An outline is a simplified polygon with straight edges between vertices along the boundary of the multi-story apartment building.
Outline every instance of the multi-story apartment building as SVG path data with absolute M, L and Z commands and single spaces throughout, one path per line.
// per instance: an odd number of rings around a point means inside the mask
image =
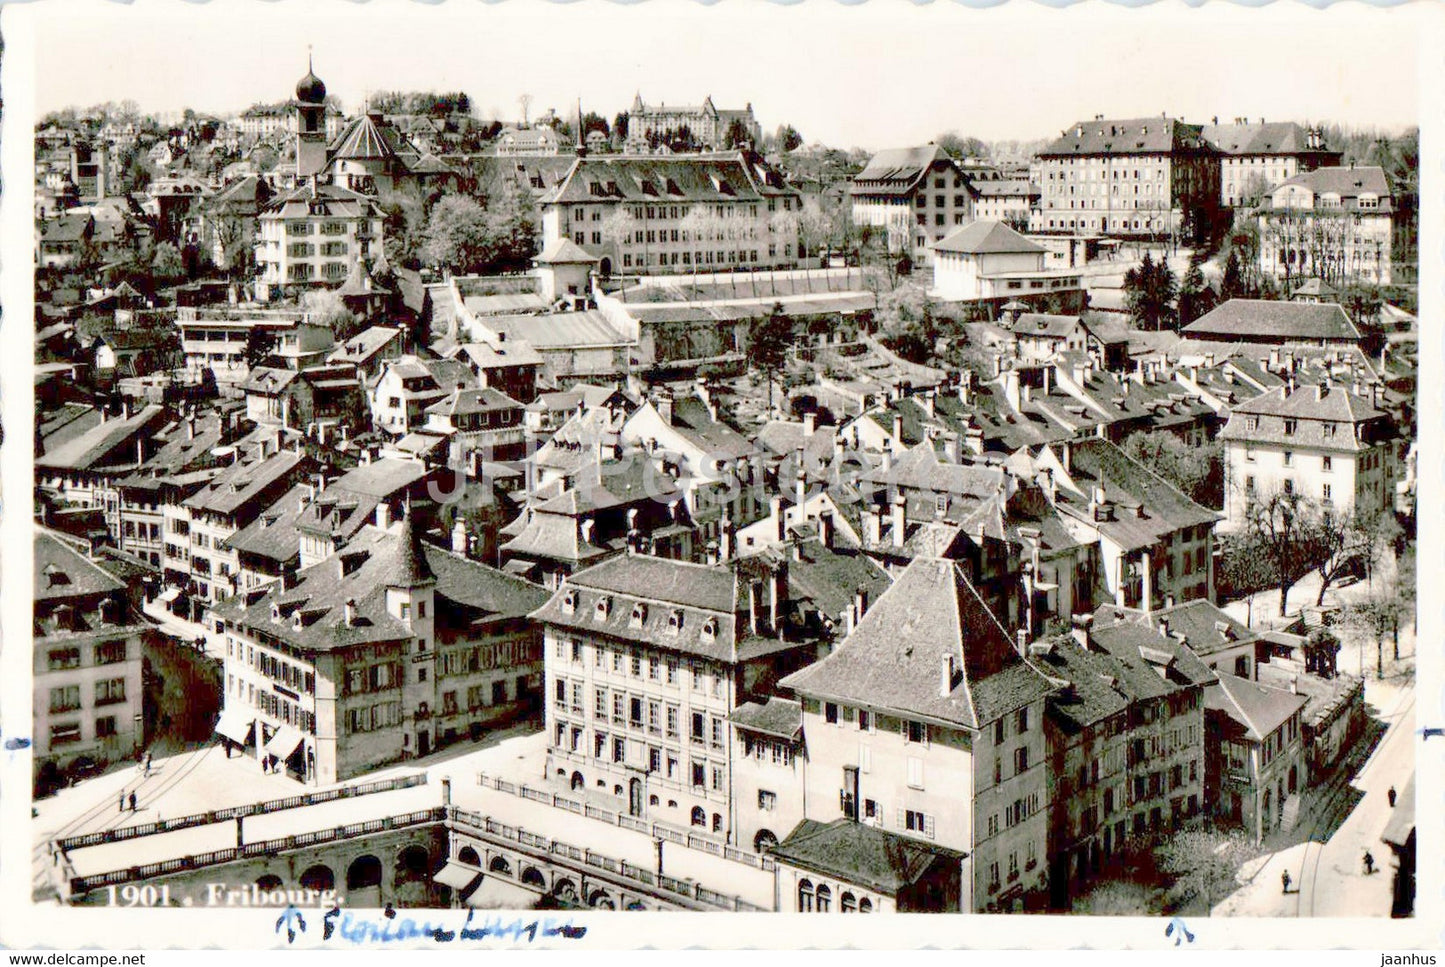
M 1276 186 L 1300 173 L 1341 163 L 1342 153 L 1326 147 L 1323 130 L 1303 127 L 1295 122 L 1250 122 L 1244 118 L 1236 118 L 1231 124 L 1212 123 L 1202 127 L 1202 137 L 1221 151 L 1220 202 L 1227 208 L 1256 204 Z
M 1394 206 L 1390 186 L 1382 168 L 1370 166 L 1321 168 L 1292 177 L 1275 187 L 1259 213 L 1260 239 L 1259 255 L 1261 272 L 1289 283 L 1315 277 L 1333 285 L 1353 281 L 1390 284 Z
M 1218 214 L 1220 206 L 1220 158 L 1218 150 L 1202 136 L 1201 127 L 1166 117 L 1108 121 L 1101 116 L 1073 125 L 1039 154 L 1040 209 L 1033 216 L 1032 229 L 1039 233 L 1157 238 L 1206 231 Z
M 255 258 L 260 271 L 255 294 L 262 301 L 294 295 L 318 285 L 338 286 L 345 281 L 357 260 L 369 261 L 381 254 L 384 215 L 370 197 L 332 184 L 310 184 L 281 193 L 263 205 L 258 216 L 259 233 Z
M 769 696 L 760 700 L 741 704 L 732 712 L 732 824 L 737 842 L 760 853 L 771 850 L 805 819 L 804 796 L 807 757 L 802 738 L 802 708 L 798 701 Z
M 114 483 L 141 467 L 158 448 L 153 436 L 168 421 L 166 408 L 156 405 L 145 406 L 133 412 L 126 402 L 120 415 L 109 415 L 104 407 L 99 408 L 99 422 L 45 450 L 35 453 L 35 474 L 37 486 L 53 495 L 62 503 L 75 507 L 101 508 L 108 530 L 113 534 L 120 530 L 120 496 Z
M 803 258 L 796 218 L 803 212 L 801 195 L 759 157 L 745 151 L 676 156 L 607 156 L 578 158 L 559 184 L 540 198 L 544 248 L 560 238 L 570 238 L 588 254 L 599 258 L 598 271 L 604 278 L 619 270 L 627 274 L 659 274 L 796 267 Z
M 541 673 L 540 637 L 526 615 L 545 601 L 546 592 L 527 582 L 422 542 L 409 516 L 389 529 L 368 527 L 337 554 L 280 582 L 231 598 L 214 609 L 226 642 L 223 712 L 216 730 L 230 742 L 251 747 L 259 760 L 281 764 L 289 775 L 311 784 L 330 784 L 465 738 L 480 739 L 488 728 L 509 720 L 534 705 Z
M 1048 798 L 1045 702 L 1056 685 L 1029 659 L 1021 654 L 955 562 L 919 557 L 861 618 L 852 634 L 820 661 L 781 681 L 800 697 L 807 756 L 805 811 L 807 818 L 824 824 L 842 818 L 964 853 L 958 909 L 972 912 L 1003 911 L 1039 905 L 1046 887 Z
M 1113 596 L 1115 605 L 1147 611 L 1197 599 L 1213 599 L 1212 560 L 1214 527 L 1220 515 L 1193 502 L 1175 487 L 1123 453 L 1118 447 L 1104 439 L 1092 438 L 1045 448 L 1039 456 L 1037 478 L 1074 538 L 1098 547 L 1094 576 L 1100 588 Z
M 187 589 L 198 611 L 235 593 L 239 586 L 240 564 L 238 553 L 227 541 L 315 468 L 310 458 L 294 450 L 277 450 L 274 442 L 261 441 L 248 453 L 238 455 L 235 462 L 215 475 L 207 485 L 180 503 L 180 515 L 166 518 L 164 565 L 167 570 L 187 574 Z
M 273 341 L 282 333 L 294 328 L 305 316 L 298 310 L 265 310 L 258 308 L 230 307 L 178 307 L 174 312 L 175 325 L 179 331 L 187 379 L 199 381 L 205 372 L 211 372 L 220 387 L 236 386 L 246 381 L 251 367 L 247 355 L 248 347 L 268 339 Z
M 1296 388 L 1292 377 L 1283 385 L 1235 406 L 1220 437 L 1225 447 L 1225 527 L 1236 530 L 1244 527 L 1251 503 L 1281 492 L 1297 493 L 1321 506 L 1343 513 L 1373 514 L 1393 507 L 1395 481 L 1399 471 L 1398 434 L 1389 416 L 1376 407 L 1371 391 L 1360 385 L 1349 388 L 1326 381 L 1313 386 Z
M 752 146 L 761 143 L 761 130 L 749 102 L 742 110 L 716 108 L 709 94 L 700 105 L 686 105 L 646 104 L 638 92 L 627 117 L 627 143 L 638 147 L 647 146 L 654 136 L 667 141 L 679 136 L 685 128 L 696 144 L 702 147 L 720 150 L 741 145 L 726 143 L 731 129 L 736 125 L 741 127 L 742 134 Z
M 1076 619 L 1071 633 L 1032 645 L 1029 654 L 1048 675 L 1065 684 L 1050 700 L 1046 723 L 1050 754 L 1049 841 L 1051 901 L 1060 908 L 1117 853 L 1173 829 L 1201 812 L 1204 798 L 1204 690 L 1216 677 L 1164 622 L 1158 625 L 1111 621 L 1102 615 Z
M 1039 187 L 1026 179 L 982 179 L 973 183 L 978 196 L 975 202 L 975 218 L 1001 221 L 1020 229 L 1026 228 L 1030 223 L 1033 211 L 1038 207 L 1040 196 Z
M 864 169 L 855 176 L 850 187 L 854 224 L 887 234 L 885 240 L 889 252 L 909 254 L 915 264 L 926 265 L 932 262 L 931 246 L 959 227 L 980 217 L 975 210 L 981 195 L 955 161 L 934 143 L 923 146 L 884 150 L 874 155 Z
M 477 380 L 470 368 L 460 359 L 439 359 L 405 355 L 382 363 L 378 374 L 368 383 L 367 394 L 373 428 L 392 436 L 402 436 L 425 423 L 427 408 L 452 396 L 458 391 L 476 389 Z
M 786 562 L 761 555 L 711 567 L 629 553 L 569 576 L 535 617 L 545 629 L 548 775 L 573 788 L 617 796 L 630 814 L 682 825 L 736 843 L 732 805 L 735 753 L 729 719 L 739 707 L 767 696 L 781 677 L 817 658 L 818 635 L 790 629 L 795 610 L 789 596 Z
M 457 471 L 444 467 L 430 467 L 421 460 L 389 457 L 366 461 L 328 484 L 324 476 L 319 479 L 317 490 L 294 524 L 300 534 L 300 567 L 307 568 L 335 554 L 372 520 L 384 528 L 406 513 L 425 529 L 435 524 L 436 506 L 448 496 L 461 494 Z
M 127 602 L 125 584 L 51 531 L 39 530 L 34 539 L 33 740 L 36 787 L 51 788 L 59 784 L 66 769 L 86 758 L 94 765 L 133 757 L 144 741 L 142 664 L 144 644 L 150 627 L 134 615 Z
M 1243 826 L 1256 844 L 1286 819 L 1286 810 L 1299 811 L 1299 796 L 1308 781 L 1302 712 L 1309 698 L 1290 689 L 1274 688 L 1221 672 L 1205 692 L 1205 722 L 1208 735 L 1205 774 L 1205 798 L 1216 815 Z

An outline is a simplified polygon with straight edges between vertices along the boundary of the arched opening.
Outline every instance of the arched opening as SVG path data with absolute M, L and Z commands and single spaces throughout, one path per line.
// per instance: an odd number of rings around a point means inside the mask
M 831 891 L 829 887 L 825 885 L 819 885 L 816 890 L 816 908 L 818 912 L 829 912 L 831 903 Z
M 755 852 L 762 853 L 768 852 L 777 845 L 778 841 L 776 835 L 771 831 L 767 829 L 762 829 L 756 835 L 753 842 Z
M 707 818 L 705 812 L 701 806 L 692 808 L 691 815 L 691 825 L 705 828 L 707 823 Z
M 258 890 L 264 893 L 274 890 L 281 889 L 283 885 L 281 878 L 273 874 L 264 874 L 256 880 L 256 886 Z
M 382 878 L 382 863 L 376 856 L 368 854 L 360 857 L 353 861 L 348 868 L 347 875 L 347 890 L 361 889 L 369 887 L 380 886 Z
M 576 884 L 568 878 L 561 878 L 554 882 L 551 894 L 563 903 L 575 903 L 579 900 Z
M 556 775 L 559 777 L 566 777 L 567 774 L 565 769 L 559 767 L 556 771 Z
M 798 900 L 797 907 L 799 912 L 812 912 L 814 909 L 814 895 L 813 886 L 810 880 L 804 879 L 799 881 L 798 886 Z
M 850 892 L 844 892 L 840 899 L 840 910 L 844 913 L 857 912 L 857 902 L 855 896 Z
M 604 278 L 609 278 L 612 273 L 612 262 L 609 256 L 603 256 L 599 263 L 599 273 Z
M 643 902 L 635 899 L 627 904 L 626 909 L 630 911 L 635 911 L 646 910 L 647 908 Z
M 594 908 L 616 910 L 616 904 L 610 895 L 604 891 L 599 890 L 593 893 L 589 900 L 589 905 Z
M 620 797 L 624 795 L 624 790 L 622 784 L 614 784 L 613 789 L 613 795 Z
M 537 868 L 528 866 L 524 869 L 521 876 L 521 883 L 541 889 L 545 889 L 545 879 L 543 875 Z
M 504 856 L 499 855 L 492 858 L 489 867 L 490 871 L 510 876 L 512 871 L 509 862 Z
M 573 790 L 579 790 L 583 788 L 585 784 L 585 779 L 583 775 L 580 771 L 574 771 L 570 778 L 570 788 Z
M 426 849 L 419 845 L 412 845 L 405 848 L 398 854 L 396 882 L 410 881 L 424 878 L 430 873 L 430 858 Z
M 649 806 L 658 806 L 660 801 L 658 795 L 650 795 L 649 798 Z
M 322 864 L 318 864 L 310 867 L 304 871 L 299 881 L 301 888 L 322 891 L 329 891 L 334 889 L 335 885 L 334 873 L 330 867 Z
M 859 901 L 859 913 L 871 913 L 873 910 L 873 905 L 870 899 L 865 897 Z
M 470 846 L 465 846 L 458 853 L 458 861 L 475 867 L 481 867 L 480 858 L 476 850 Z

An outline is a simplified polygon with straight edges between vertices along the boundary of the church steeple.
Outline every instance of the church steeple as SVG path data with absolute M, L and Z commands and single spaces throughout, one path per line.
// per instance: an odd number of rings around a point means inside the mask
M 318 175 L 325 166 L 326 156 L 326 85 L 315 74 L 311 56 L 308 50 L 308 72 L 296 85 L 297 138 L 296 164 L 298 180 Z

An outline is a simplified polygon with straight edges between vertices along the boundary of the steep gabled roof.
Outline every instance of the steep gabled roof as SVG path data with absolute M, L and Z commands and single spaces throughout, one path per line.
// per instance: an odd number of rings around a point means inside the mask
M 1049 693 L 1053 687 L 1045 676 L 1018 655 L 1011 640 L 956 562 L 918 557 L 868 611 L 852 633 L 827 657 L 783 679 L 780 684 L 802 695 L 887 710 L 904 717 L 924 718 L 974 730 Z M 943 695 L 941 678 L 945 655 L 953 661 L 952 689 Z
M 938 864 L 946 863 L 955 868 L 965 855 L 955 850 L 923 842 L 843 818 L 827 824 L 805 819 L 771 853 L 778 860 L 808 871 L 839 879 L 843 882 L 894 897 L 922 879 Z
M 1306 705 L 1307 697 L 1284 689 L 1269 688 L 1243 678 L 1221 672 L 1217 676 L 1217 683 L 1207 688 L 1205 694 L 1205 705 L 1207 709 L 1224 713 L 1244 727 L 1248 737 L 1256 741 L 1261 741 Z

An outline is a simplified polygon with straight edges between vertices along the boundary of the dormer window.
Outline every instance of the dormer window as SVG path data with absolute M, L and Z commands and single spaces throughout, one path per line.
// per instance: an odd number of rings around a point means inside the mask
M 595 612 L 595 620 L 600 621 L 604 621 L 609 617 L 611 609 L 611 598 L 603 596 L 596 601 Z
M 704 622 L 701 629 L 701 636 L 704 641 L 710 642 L 715 640 L 717 636 L 718 626 L 718 620 L 714 617 L 709 617 Z
M 291 620 L 291 625 L 294 630 L 300 630 L 303 625 L 302 616 L 299 610 L 293 614 Z
M 646 619 L 647 609 L 645 604 L 637 603 L 632 610 L 629 625 L 633 628 L 641 628 Z
M 577 594 L 575 590 L 568 590 L 564 595 L 562 601 L 562 610 L 564 614 L 570 615 L 575 613 L 577 602 Z
M 683 627 L 684 621 L 684 613 L 681 609 L 670 612 L 668 626 L 668 633 L 672 635 L 676 635 L 680 633 Z
M 278 622 L 282 619 L 282 613 L 279 604 L 273 602 L 271 610 L 271 620 Z

